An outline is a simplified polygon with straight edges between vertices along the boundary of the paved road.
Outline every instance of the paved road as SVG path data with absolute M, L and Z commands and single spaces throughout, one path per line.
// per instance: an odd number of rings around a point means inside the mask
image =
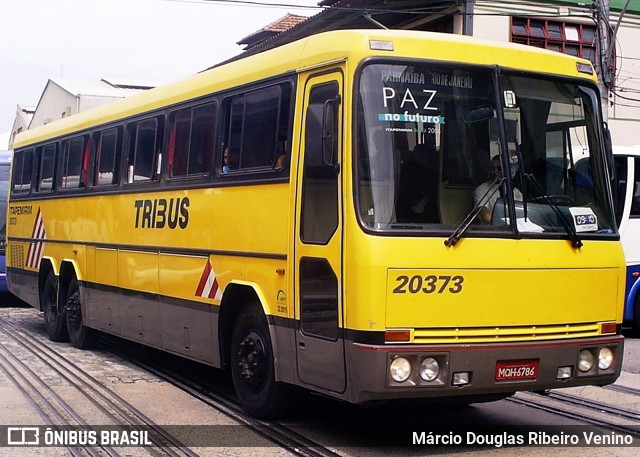
M 179 425 L 210 425 L 214 428 L 193 430 L 238 431 L 237 427 L 220 427 L 234 424 L 233 420 L 164 381 L 104 350 L 80 351 L 67 344 L 53 343 L 45 339 L 42 314 L 28 307 L 15 307 L 16 302 L 6 303 L 14 306 L 1 306 L 4 300 L 0 299 L 0 318 L 9 319 L 76 364 L 97 380 L 135 406 L 156 423 L 164 426 Z M 400 407 L 384 410 L 364 410 L 324 399 L 312 398 L 304 406 L 307 412 L 294 420 L 303 424 L 306 433 L 314 423 L 331 424 L 332 419 L 349 419 L 358 424 L 401 423 L 402 416 L 409 415 L 422 426 L 407 431 L 428 432 L 430 427 L 444 423 L 453 424 L 461 422 L 494 426 L 561 425 L 574 424 L 575 421 L 507 401 L 475 405 L 465 408 L 409 408 L 405 411 Z M 45 425 L 43 419 L 19 391 L 3 370 L 0 370 L 0 425 Z M 341 455 L 354 456 L 386 457 L 399 455 L 442 455 L 446 454 L 482 456 L 513 455 L 508 449 L 453 449 L 437 450 L 422 446 L 399 449 L 371 448 L 353 448 L 348 446 L 335 449 Z M 258 435 L 248 440 L 250 447 L 213 448 L 209 447 L 194 448 L 195 453 L 203 456 L 214 455 L 249 456 L 258 452 L 265 457 L 291 455 L 281 449 L 264 443 Z M 640 388 L 640 339 L 628 338 L 626 344 L 624 370 L 619 383 Z M 617 447 L 613 448 L 557 448 L 564 455 L 586 455 L 591 457 L 636 456 L 638 448 Z M 0 447 L 0 456 L 33 455 L 60 456 L 69 454 L 65 448 L 34 448 Z M 576 390 L 579 394 L 619 403 L 620 394 L 598 388 L 581 388 Z M 102 416 L 72 399 L 69 401 L 80 409 L 89 424 L 105 424 Z M 528 457 L 547 457 L 549 448 L 519 447 L 516 453 Z M 66 383 L 54 374 L 42 372 L 40 377 L 63 393 L 68 389 Z M 336 436 L 334 432 L 318 427 L 315 438 L 320 442 L 346 438 L 348 443 L 349 436 Z M 7 334 L 0 331 L 0 356 L 16 345 Z M 633 404 L 622 404 L 640 412 L 640 399 Z M 127 455 L 144 455 L 134 449 Z

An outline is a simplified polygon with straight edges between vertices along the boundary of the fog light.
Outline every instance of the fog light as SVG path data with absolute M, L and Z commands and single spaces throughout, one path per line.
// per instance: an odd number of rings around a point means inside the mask
M 559 367 L 557 371 L 557 379 L 561 380 L 564 379 L 570 379 L 572 376 L 572 368 L 571 366 L 568 366 L 564 367 Z
M 456 386 L 461 386 L 469 384 L 470 374 L 469 372 L 459 372 L 457 373 L 453 373 L 452 385 Z
M 439 366 L 438 362 L 433 358 L 429 357 L 424 359 L 421 363 L 420 368 L 420 375 L 423 380 L 430 382 L 438 378 L 439 372 Z
M 589 371 L 593 368 L 594 364 L 594 357 L 590 350 L 584 350 L 580 351 L 579 356 L 579 360 L 578 365 L 579 371 L 585 373 Z
M 599 357 L 598 355 L 599 360 L 598 365 L 600 370 L 605 370 L 609 369 L 612 365 L 614 361 L 614 356 L 612 350 L 608 348 L 601 348 L 599 352 Z
M 406 381 L 409 377 L 411 373 L 411 364 L 409 360 L 403 357 L 398 357 L 392 361 L 390 365 L 390 373 L 393 380 L 397 382 L 402 382 Z

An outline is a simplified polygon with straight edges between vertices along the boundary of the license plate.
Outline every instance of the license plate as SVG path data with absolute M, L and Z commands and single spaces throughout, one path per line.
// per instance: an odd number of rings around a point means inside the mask
M 496 365 L 495 377 L 496 381 L 503 381 L 526 380 L 536 379 L 538 374 L 539 362 L 538 360 L 519 360 L 517 361 L 499 361 Z

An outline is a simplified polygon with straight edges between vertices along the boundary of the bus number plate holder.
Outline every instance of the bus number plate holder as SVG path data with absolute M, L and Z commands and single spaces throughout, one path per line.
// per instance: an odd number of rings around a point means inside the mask
M 515 361 L 500 361 L 496 362 L 495 380 L 499 382 L 504 381 L 531 380 L 535 380 L 537 377 L 539 366 L 539 360 L 517 360 Z

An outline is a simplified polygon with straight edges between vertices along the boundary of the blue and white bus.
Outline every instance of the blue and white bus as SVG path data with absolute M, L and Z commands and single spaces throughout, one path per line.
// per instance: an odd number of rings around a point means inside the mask
M 625 301 L 624 322 L 640 331 L 640 274 L 640 146 L 632 147 L 614 147 L 615 176 L 614 195 L 616 217 L 626 258 L 627 274 Z
M 12 151 L 4 150 L 0 150 L 0 234 L 0 291 L 6 291 L 7 289 L 6 279 L 5 256 L 6 232 L 6 224 L 8 188 L 11 162 L 13 154 Z

